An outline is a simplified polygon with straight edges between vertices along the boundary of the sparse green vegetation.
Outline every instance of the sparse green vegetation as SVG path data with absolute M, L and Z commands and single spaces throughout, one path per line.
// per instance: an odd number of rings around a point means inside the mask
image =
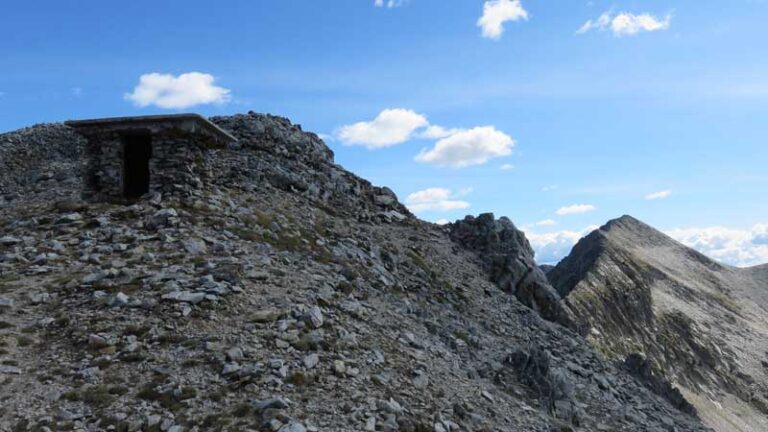
M 426 262 L 423 257 L 413 250 L 409 250 L 407 254 L 409 258 L 413 261 L 414 264 L 421 269 L 428 275 L 432 275 L 432 270 L 430 266 Z
M 235 406 L 235 407 L 232 411 L 232 416 L 240 418 L 245 417 L 251 414 L 253 410 L 253 408 L 250 404 L 246 403 L 242 403 Z
M 182 408 L 181 402 L 190 399 L 197 397 L 197 391 L 195 388 L 187 386 L 182 387 L 176 391 L 172 389 L 161 393 L 153 383 L 147 383 L 137 394 L 137 398 L 149 401 L 159 402 L 161 406 L 171 411 L 177 411 Z
M 101 409 L 108 407 L 119 397 L 128 393 L 130 391 L 125 387 L 121 386 L 99 385 L 83 386 L 80 389 L 68 391 L 62 395 L 62 398 L 69 401 L 80 401 L 94 408 Z
M 22 336 L 16 336 L 17 344 L 20 347 L 27 347 L 33 344 L 35 340 L 31 338 L 26 336 L 20 335 Z

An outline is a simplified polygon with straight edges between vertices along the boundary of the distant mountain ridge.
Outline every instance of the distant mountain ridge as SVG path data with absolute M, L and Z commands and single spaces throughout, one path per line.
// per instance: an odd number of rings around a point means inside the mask
M 758 277 L 762 277 L 765 281 L 768 281 L 768 264 L 763 264 L 765 265 L 760 265 L 748 268 L 747 270 L 754 275 Z
M 655 374 L 677 385 L 710 426 L 723 431 L 767 430 L 768 377 L 763 363 L 768 353 L 768 324 L 765 306 L 768 299 L 768 265 L 742 269 L 722 264 L 678 242 L 661 232 L 630 216 L 624 216 L 607 223 L 578 242 L 569 255 L 547 273 L 547 277 L 563 299 L 567 311 L 581 333 L 606 357 L 622 361 L 635 354 L 646 358 Z

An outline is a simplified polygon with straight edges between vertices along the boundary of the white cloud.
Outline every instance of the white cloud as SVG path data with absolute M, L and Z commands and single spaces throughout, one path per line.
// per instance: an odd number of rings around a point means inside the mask
M 507 164 L 502 164 L 499 168 L 502 170 L 512 170 L 514 167 L 514 165 L 509 163 L 505 163 Z
M 483 14 L 478 20 L 476 25 L 482 29 L 482 36 L 491 39 L 498 40 L 504 32 L 504 23 L 508 21 L 528 20 L 528 13 L 523 7 L 520 0 L 489 0 L 484 3 L 483 10 Z
M 427 211 L 445 211 L 465 209 L 470 207 L 469 203 L 465 201 L 456 199 L 471 192 L 471 189 L 465 189 L 454 195 L 450 189 L 442 188 L 429 188 L 410 194 L 406 199 L 406 204 L 409 209 L 415 213 L 419 213 Z
M 545 219 L 547 220 L 542 220 L 535 223 L 534 226 L 552 226 L 557 225 L 557 222 L 555 220 L 551 219 Z
M 490 159 L 510 155 L 515 142 L 511 137 L 491 126 L 476 127 L 471 129 L 451 128 L 430 124 L 426 116 L 409 109 L 398 108 L 382 110 L 372 121 L 363 121 L 341 127 L 336 130 L 333 136 L 346 145 L 360 145 L 372 150 L 389 147 L 407 142 L 412 139 L 438 140 L 432 149 L 423 149 L 414 159 L 419 162 L 430 163 L 441 166 L 461 167 L 484 164 Z M 512 169 L 512 164 L 504 164 L 500 169 Z
M 429 125 L 426 117 L 411 110 L 397 108 L 399 109 L 384 109 L 373 121 L 365 121 L 341 127 L 335 134 L 345 145 L 361 145 L 371 149 L 390 147 L 408 141 L 413 135 L 415 131 Z
M 595 225 L 586 228 L 580 231 L 564 230 L 553 232 L 540 234 L 525 230 L 525 234 L 535 252 L 535 257 L 538 264 L 555 264 L 568 255 L 575 244 L 583 237 L 599 227 Z
M 332 135 L 321 133 L 317 133 L 318 137 L 325 142 L 331 142 L 335 141 L 335 139 Z
M 595 206 L 588 204 L 573 204 L 575 205 L 566 206 L 559 208 L 556 212 L 556 214 L 562 216 L 566 215 L 579 214 L 589 212 L 596 210 Z
M 445 225 L 450 223 L 451 222 L 447 219 L 446 219 L 442 218 L 444 219 L 439 219 L 434 222 L 435 224 L 440 225 Z
M 375 0 L 373 4 L 377 7 L 382 7 L 393 8 L 398 7 L 403 5 L 408 1 L 406 0 Z
M 768 225 L 755 225 L 752 230 L 752 238 L 751 243 L 760 246 L 768 246 Z
M 431 150 L 424 149 L 415 157 L 416 161 L 440 166 L 461 167 L 485 164 L 489 159 L 510 155 L 515 141 L 509 136 L 497 130 L 492 126 L 483 126 L 457 132 L 445 138 L 439 140 Z
M 669 14 L 662 19 L 647 13 L 639 14 L 635 14 L 624 12 L 614 15 L 610 12 L 605 12 L 596 20 L 588 20 L 577 32 L 579 35 L 593 30 L 606 31 L 610 30 L 615 36 L 628 36 L 635 35 L 641 32 L 650 32 L 664 30 L 670 28 L 672 16 Z
M 743 267 L 768 263 L 768 224 L 758 224 L 747 230 L 736 229 L 724 227 L 689 228 L 681 228 L 669 230 L 666 234 L 684 244 L 710 257 L 727 264 Z
M 137 107 L 146 107 L 152 105 L 165 109 L 183 109 L 198 105 L 215 103 L 220 104 L 230 101 L 230 90 L 214 85 L 215 79 L 212 75 L 198 72 L 191 72 L 175 76 L 171 74 L 150 73 L 141 76 L 139 83 L 135 88 L 133 92 L 125 95 L 125 99 L 132 101 Z
M 559 187 L 556 185 L 550 185 L 542 188 L 541 191 L 546 192 L 552 191 L 557 189 Z
M 444 138 L 462 131 L 462 129 L 453 128 L 447 129 L 441 126 L 435 125 L 431 125 L 418 134 L 418 138 L 431 139 L 439 139 Z
M 654 200 L 663 199 L 667 198 L 672 195 L 672 191 L 670 190 L 664 190 L 662 191 L 655 192 L 647 195 L 645 197 L 646 200 Z

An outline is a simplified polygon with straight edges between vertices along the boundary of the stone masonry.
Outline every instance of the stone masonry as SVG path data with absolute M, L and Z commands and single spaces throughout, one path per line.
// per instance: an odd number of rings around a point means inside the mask
M 84 197 L 90 200 L 126 201 L 124 190 L 126 137 L 137 134 L 148 135 L 151 140 L 151 155 L 149 159 L 149 193 L 160 193 L 164 195 L 187 196 L 202 186 L 203 179 L 210 176 L 206 161 L 206 154 L 209 149 L 226 147 L 234 138 L 201 116 L 193 114 L 135 117 L 73 121 L 65 123 L 87 138 L 86 154 L 88 163 L 85 184 Z

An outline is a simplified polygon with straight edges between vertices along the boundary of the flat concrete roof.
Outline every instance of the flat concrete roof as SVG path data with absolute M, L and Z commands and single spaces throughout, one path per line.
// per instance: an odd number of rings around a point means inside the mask
M 193 122 L 199 125 L 218 138 L 230 142 L 234 142 L 238 140 L 227 132 L 211 122 L 206 118 L 198 114 L 192 113 L 185 113 L 181 114 L 157 115 L 119 117 L 65 121 L 65 124 L 76 129 L 85 129 L 112 128 L 117 129 L 139 127 L 143 124 Z

